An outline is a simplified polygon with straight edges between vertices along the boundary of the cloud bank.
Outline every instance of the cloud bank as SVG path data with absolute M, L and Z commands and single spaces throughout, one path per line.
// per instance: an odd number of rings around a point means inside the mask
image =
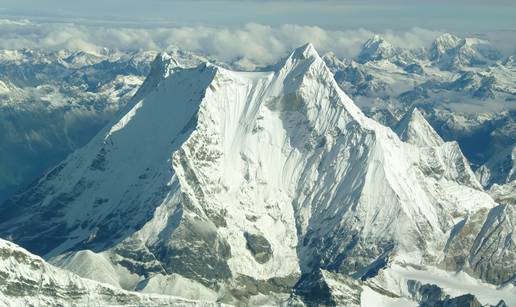
M 25 19 L 18 20 L 0 19 L 0 49 L 9 49 L 33 48 L 55 50 L 59 49 L 82 50 L 95 53 L 102 48 L 121 50 L 164 50 L 174 47 L 212 56 L 223 61 L 231 61 L 242 58 L 246 58 L 256 64 L 262 65 L 271 64 L 295 48 L 311 41 L 322 54 L 330 51 L 343 58 L 353 58 L 360 50 L 364 42 L 377 33 L 363 28 L 351 30 L 329 30 L 316 26 L 289 24 L 278 26 L 250 23 L 238 28 L 199 26 L 180 26 L 176 27 L 156 26 L 134 27 L 111 24 L 89 24 L 54 22 L 36 22 Z M 435 38 L 443 32 L 419 28 L 413 28 L 409 30 L 385 30 L 379 33 L 394 45 L 410 48 L 429 47 Z M 510 33 L 499 33 L 493 37 L 504 43 L 503 47 L 513 53 L 516 48 L 514 39 L 506 39 L 515 33 Z
M 0 48 L 6 49 L 34 48 L 55 50 L 60 49 L 83 50 L 94 53 L 101 48 L 124 50 L 164 50 L 171 47 L 177 47 L 182 49 L 210 55 L 226 61 L 244 57 L 258 64 L 270 64 L 293 49 L 308 42 L 312 42 L 321 53 L 331 51 L 342 57 L 352 57 L 356 55 L 365 41 L 376 33 L 365 29 L 347 30 L 343 31 L 327 30 L 320 27 L 290 24 L 275 27 L 261 24 L 249 23 L 240 28 L 224 28 L 200 26 L 190 27 L 166 27 L 144 28 L 90 25 L 70 23 L 37 23 L 26 20 L 18 20 L 0 19 Z M 400 46 L 416 48 L 430 45 L 440 32 L 417 28 L 402 32 L 387 30 L 382 33 L 389 41 Z

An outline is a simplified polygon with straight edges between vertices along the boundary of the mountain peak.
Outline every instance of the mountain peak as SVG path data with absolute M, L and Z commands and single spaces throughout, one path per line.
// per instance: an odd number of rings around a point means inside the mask
M 424 120 L 424 118 L 420 110 L 415 106 L 412 110 L 411 113 L 413 117 L 423 117 Z
M 407 113 L 398 124 L 395 131 L 403 141 L 416 145 L 421 146 L 441 146 L 444 142 L 442 139 L 431 126 L 424 117 L 420 110 L 415 106 L 411 111 L 407 112 Z
M 461 40 L 460 38 L 456 36 L 449 33 L 444 33 L 442 34 L 436 38 L 434 44 L 440 45 L 443 46 L 456 46 Z
M 132 101 L 137 101 L 147 93 L 155 89 L 160 82 L 171 74 L 172 74 L 174 70 L 181 67 L 181 66 L 172 56 L 165 52 L 161 52 L 157 54 L 157 55 L 151 65 L 149 74 L 134 96 Z
M 291 54 L 290 58 L 295 59 L 307 59 L 313 57 L 319 57 L 319 55 L 314 46 L 312 43 L 309 42 L 304 45 L 294 50 Z
M 387 59 L 395 55 L 396 51 L 395 47 L 381 36 L 376 33 L 372 38 L 368 39 L 364 44 L 360 53 L 358 57 L 359 62 L 375 61 L 380 60 Z
M 153 69 L 156 73 L 156 69 L 163 77 L 167 77 L 170 73 L 170 69 L 178 67 L 180 66 L 176 60 L 166 52 L 160 52 L 156 57 L 153 63 L 152 62 L 151 72 Z
M 312 43 L 306 43 L 306 44 L 293 50 L 284 60 L 279 62 L 273 66 L 275 71 L 282 71 L 286 72 L 295 69 L 301 69 L 305 70 L 312 66 L 312 64 L 316 62 L 320 62 L 325 63 L 319 55 Z
M 450 50 L 457 48 L 461 44 L 461 39 L 449 33 L 444 33 L 436 38 L 432 45 L 431 52 L 431 59 L 438 60 L 446 54 L 450 52 Z
M 475 66 L 488 64 L 494 61 L 501 59 L 501 53 L 487 41 L 477 38 L 460 38 L 448 33 L 444 33 L 435 39 L 435 40 L 430 51 L 430 60 L 435 61 L 441 66 L 447 69 L 461 70 L 465 66 L 471 65 Z
M 388 43 L 382 36 L 378 34 L 374 34 L 366 43 L 367 46 L 367 44 L 378 43 Z

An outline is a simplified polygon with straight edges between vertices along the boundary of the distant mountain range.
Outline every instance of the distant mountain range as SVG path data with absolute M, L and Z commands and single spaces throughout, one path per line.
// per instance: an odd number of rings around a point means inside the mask
M 323 58 L 334 74 L 339 85 L 350 95 L 366 114 L 386 125 L 394 128 L 405 114 L 416 105 L 443 139 L 448 140 L 456 140 L 475 169 L 486 163 L 496 153 L 510 151 L 516 142 L 516 126 L 514 122 L 516 103 L 516 69 L 514 65 L 514 56 L 505 57 L 486 41 L 470 38 L 459 38 L 449 34 L 444 34 L 437 38 L 430 49 L 404 49 L 395 47 L 380 36 L 376 36 L 366 42 L 362 51 L 355 60 L 345 60 L 337 58 L 334 54 L 326 54 Z

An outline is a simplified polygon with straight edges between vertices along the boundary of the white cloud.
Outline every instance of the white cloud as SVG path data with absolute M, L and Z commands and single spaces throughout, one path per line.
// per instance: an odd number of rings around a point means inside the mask
M 4 19 L 0 19 L 0 26 L 20 26 L 31 25 L 31 23 L 30 21 L 26 19 L 16 20 Z M 1 11 L 1 7 L 0 9 Z

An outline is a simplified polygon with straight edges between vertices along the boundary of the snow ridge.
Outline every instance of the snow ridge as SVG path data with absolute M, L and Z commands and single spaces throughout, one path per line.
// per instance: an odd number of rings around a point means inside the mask
M 403 141 L 416 145 L 421 146 L 439 146 L 445 143 L 442 139 L 435 131 L 426 120 L 420 111 L 415 106 L 399 123 L 395 130 L 396 132 Z

